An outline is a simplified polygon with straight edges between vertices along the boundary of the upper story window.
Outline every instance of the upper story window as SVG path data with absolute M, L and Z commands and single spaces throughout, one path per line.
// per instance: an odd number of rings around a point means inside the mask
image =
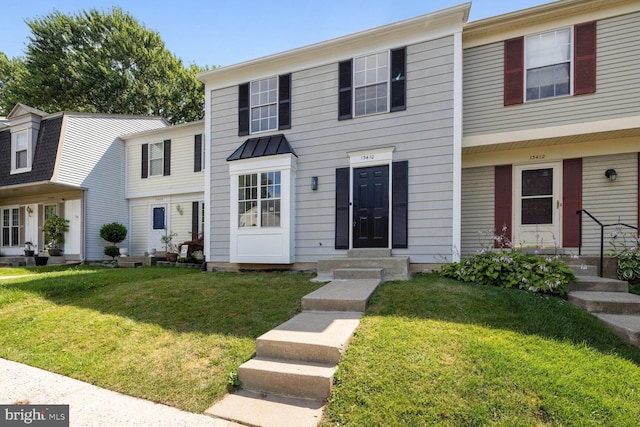
M 520 104 L 524 102 L 553 97 L 594 93 L 596 89 L 596 40 L 597 22 L 590 22 L 528 36 L 511 39 L 504 42 L 504 105 Z
M 31 170 L 31 148 L 29 142 L 29 130 L 26 130 L 18 132 L 12 134 L 11 155 L 11 172 L 14 173 L 27 172 Z
M 205 146 L 202 140 L 202 134 L 194 135 L 194 172 L 199 172 L 205 169 Z
M 166 176 L 170 175 L 171 157 L 171 140 L 166 140 L 162 142 L 149 144 L 142 144 L 142 161 L 141 170 L 142 168 L 141 178 L 147 178 L 151 176 Z
M 571 83 L 570 74 L 572 59 L 572 36 L 570 27 L 540 34 L 525 37 L 526 97 L 527 101 L 557 96 L 569 95 L 571 91 Z
M 290 129 L 291 125 L 291 73 L 250 82 L 239 85 L 238 116 L 238 136 L 274 130 Z
M 350 119 L 354 116 L 361 116 L 391 111 L 397 111 L 406 109 L 406 47 L 389 51 L 381 52 L 341 62 L 339 66 L 339 103 L 338 108 L 339 120 Z

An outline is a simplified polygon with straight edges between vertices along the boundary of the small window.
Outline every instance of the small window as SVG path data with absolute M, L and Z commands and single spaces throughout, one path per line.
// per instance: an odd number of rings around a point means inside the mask
M 57 215 L 57 205 L 45 205 L 44 208 L 44 219 L 45 221 L 54 216 Z
M 354 110 L 356 116 L 372 114 L 388 111 L 388 90 L 389 68 L 389 52 L 383 52 L 355 59 L 353 64 L 354 80 Z
M 281 171 L 275 171 L 269 172 L 241 175 L 238 178 L 238 226 L 242 228 L 245 227 L 280 227 L 281 207 Z
M 30 158 L 29 135 L 29 131 L 27 130 L 12 134 L 12 153 L 11 166 L 12 172 L 25 172 L 29 171 L 31 166 Z
M 267 79 L 251 82 L 250 87 L 251 121 L 251 132 L 254 133 L 277 129 L 278 123 L 278 81 L 277 77 L 273 77 Z
M 164 155 L 164 143 L 156 143 L 152 144 L 149 144 L 149 176 L 159 176 L 163 175 Z
M 14 247 L 19 246 L 20 222 L 19 208 L 6 208 L 2 210 L 2 246 L 7 247 Z
M 154 207 L 153 210 L 153 228 L 154 230 L 158 230 L 165 229 L 165 208 L 163 207 Z
M 570 27 L 557 30 L 525 37 L 526 99 L 528 101 L 571 94 L 572 31 Z

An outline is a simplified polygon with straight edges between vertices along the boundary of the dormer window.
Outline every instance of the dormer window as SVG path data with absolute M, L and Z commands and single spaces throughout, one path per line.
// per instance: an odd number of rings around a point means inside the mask
M 29 172 L 31 169 L 31 161 L 32 157 L 30 139 L 30 131 L 27 130 L 12 133 L 11 154 L 11 173 L 18 173 Z

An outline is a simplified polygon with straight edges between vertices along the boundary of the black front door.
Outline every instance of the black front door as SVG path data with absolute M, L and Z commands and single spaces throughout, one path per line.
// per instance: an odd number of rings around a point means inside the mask
M 389 167 L 385 165 L 358 169 L 354 169 L 354 183 L 353 206 L 354 219 L 353 248 L 361 248 L 388 247 L 389 199 Z

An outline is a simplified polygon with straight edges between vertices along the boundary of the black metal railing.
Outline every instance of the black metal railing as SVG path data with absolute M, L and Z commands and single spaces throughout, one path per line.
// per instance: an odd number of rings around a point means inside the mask
M 590 213 L 586 209 L 582 209 L 575 212 L 580 217 L 579 224 L 579 250 L 578 255 L 581 255 L 582 243 L 582 213 L 584 213 L 600 226 L 600 242 L 599 275 L 601 277 L 603 277 L 603 266 L 604 244 L 604 229 L 607 227 L 619 226 L 623 226 L 637 231 L 638 227 L 633 226 L 620 222 L 612 224 L 604 224 L 596 218 Z

